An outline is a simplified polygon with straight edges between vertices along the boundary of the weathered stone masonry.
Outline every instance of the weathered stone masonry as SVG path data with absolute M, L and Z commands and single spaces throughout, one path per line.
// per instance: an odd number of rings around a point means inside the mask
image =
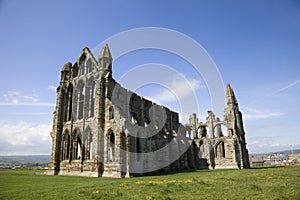
M 190 116 L 189 123 L 184 126 L 179 123 L 178 114 L 165 107 L 156 104 L 130 91 L 125 89 L 112 78 L 112 57 L 107 44 L 102 50 L 97 61 L 88 48 L 84 48 L 78 59 L 73 65 L 68 62 L 63 66 L 60 83 L 57 92 L 56 106 L 53 119 L 53 125 L 51 134 L 52 140 L 52 152 L 49 173 L 54 174 L 70 175 L 122 177 L 156 174 L 189 170 L 221 168 L 250 168 L 242 117 L 234 92 L 228 83 L 226 91 L 227 106 L 225 110 L 223 121 L 216 117 L 212 111 L 208 111 L 208 115 L 205 123 L 199 122 L 195 113 Z M 149 154 L 149 152 L 157 152 L 169 145 L 168 151 L 157 154 Z M 226 131 L 222 132 L 222 125 Z

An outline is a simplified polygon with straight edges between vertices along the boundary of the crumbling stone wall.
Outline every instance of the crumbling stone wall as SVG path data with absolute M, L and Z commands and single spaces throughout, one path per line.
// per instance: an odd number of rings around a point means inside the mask
M 96 60 L 88 48 L 84 48 L 78 59 L 73 65 L 68 62 L 64 65 L 61 74 L 61 80 L 57 92 L 56 106 L 53 119 L 53 125 L 51 134 L 52 140 L 52 152 L 49 173 L 55 174 L 93 176 L 126 177 L 156 174 L 188 170 L 193 170 L 209 168 L 249 168 L 249 163 L 242 121 L 242 116 L 239 111 L 236 99 L 231 87 L 227 85 L 227 100 L 228 104 L 225 110 L 225 116 L 223 121 L 215 117 L 213 112 L 209 111 L 206 123 L 199 122 L 195 113 L 192 114 L 186 127 L 180 124 L 178 114 L 163 106 L 158 105 L 124 88 L 112 78 L 112 57 L 109 49 L 106 44 Z M 220 125 L 227 126 L 228 133 L 225 137 L 221 131 Z M 169 145 L 168 151 L 152 155 L 148 153 L 159 151 Z M 168 163 L 160 168 L 150 168 L 160 163 Z M 178 155 L 175 160 L 173 155 Z

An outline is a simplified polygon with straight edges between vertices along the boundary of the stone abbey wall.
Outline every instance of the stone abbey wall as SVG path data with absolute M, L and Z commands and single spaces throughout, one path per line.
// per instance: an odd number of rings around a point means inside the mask
M 242 119 L 234 93 L 231 87 L 227 84 L 227 105 L 223 121 L 219 121 L 210 110 L 205 123 L 199 122 L 195 113 L 191 115 L 188 125 L 183 125 L 179 123 L 178 113 L 148 100 L 124 88 L 112 78 L 112 57 L 109 49 L 106 44 L 102 50 L 97 61 L 88 48 L 84 48 L 78 59 L 73 65 L 69 62 L 64 65 L 61 74 L 61 80 L 57 92 L 56 108 L 54 113 L 53 124 L 51 135 L 52 139 L 52 156 L 49 173 L 54 174 L 93 176 L 126 177 L 174 172 L 186 170 L 193 170 L 213 168 L 249 168 L 249 163 L 248 152 L 247 152 Z M 222 132 L 221 125 L 226 127 L 226 134 Z

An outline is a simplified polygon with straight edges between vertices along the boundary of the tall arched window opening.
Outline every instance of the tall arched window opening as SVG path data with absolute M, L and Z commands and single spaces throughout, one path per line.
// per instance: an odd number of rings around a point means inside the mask
M 92 63 L 91 58 L 89 58 L 86 63 L 86 73 L 88 73 L 92 72 Z
M 81 142 L 80 131 L 77 129 L 75 129 L 72 134 L 70 138 L 70 158 L 69 158 L 70 160 L 79 159 L 81 155 Z
M 216 150 L 216 157 L 219 158 L 225 158 L 225 147 L 224 142 L 221 142 L 217 145 Z
M 62 160 L 68 160 L 70 157 L 70 147 L 71 143 L 70 139 L 70 135 L 68 131 L 65 131 L 63 135 L 62 146 Z
M 109 109 L 109 120 L 114 119 L 114 110 L 113 106 L 110 106 Z
M 140 160 L 141 154 L 141 138 L 138 136 L 141 134 L 138 133 L 136 137 L 136 154 L 137 152 L 136 156 L 137 154 L 137 160 Z
M 92 159 L 92 131 L 89 129 L 88 128 L 86 132 L 85 147 L 85 158 L 89 160 L 90 159 Z
M 92 133 L 91 131 L 89 138 L 89 147 L 88 151 L 89 149 L 88 153 L 89 151 L 88 155 L 88 159 L 92 159 L 93 152 L 92 154 L 93 150 L 93 144 L 92 146 L 93 138 Z
M 94 111 L 95 105 L 94 107 L 95 102 L 96 90 L 96 86 L 95 81 L 92 86 L 91 97 L 90 112 L 90 117 L 94 117 Z
M 78 117 L 78 119 L 82 119 L 83 118 L 84 106 L 85 89 L 85 86 L 82 84 L 79 91 L 79 99 L 78 97 L 79 102 Z
M 68 108 L 67 117 L 67 121 L 70 121 L 72 118 L 72 102 L 73 98 L 72 100 L 73 96 L 73 87 L 71 84 L 68 88 Z
M 86 72 L 86 63 L 87 62 L 83 61 L 82 66 L 82 74 L 83 76 Z
M 82 143 L 80 135 L 78 133 L 77 138 L 77 143 L 76 147 L 77 147 L 76 155 L 76 159 L 80 159 L 82 155 L 81 156 L 82 152 Z
M 79 74 L 84 75 L 86 71 L 86 57 L 87 56 L 83 55 L 82 56 L 80 59 L 80 67 L 81 73 Z
M 115 136 L 113 132 L 111 131 L 109 135 L 109 141 L 108 141 L 109 143 L 108 148 L 109 146 L 108 151 L 108 160 L 109 162 L 113 162 L 114 161 L 115 151 Z

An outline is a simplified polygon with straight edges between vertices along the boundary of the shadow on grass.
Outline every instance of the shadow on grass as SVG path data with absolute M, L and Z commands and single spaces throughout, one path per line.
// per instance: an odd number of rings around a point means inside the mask
M 256 167 L 252 167 L 248 170 L 254 169 L 252 170 L 266 169 L 267 169 L 274 168 L 272 169 L 276 168 L 280 168 L 289 167 L 287 166 L 258 166 Z

